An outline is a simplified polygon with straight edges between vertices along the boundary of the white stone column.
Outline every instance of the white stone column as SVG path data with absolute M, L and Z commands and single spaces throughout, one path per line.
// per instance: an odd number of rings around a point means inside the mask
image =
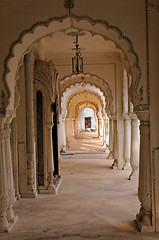
M 11 130 L 9 124 L 11 123 L 12 119 L 12 117 L 7 117 L 5 122 L 4 129 L 4 140 L 5 152 L 6 166 L 7 172 L 6 170 L 7 175 L 7 179 L 8 197 L 8 204 L 6 212 L 7 220 L 13 224 L 17 221 L 17 217 L 15 217 L 13 209 L 13 205 L 15 201 L 15 191 L 13 179 L 13 171 L 12 158 L 11 153 L 10 138 Z
M 53 155 L 53 147 L 52 136 L 52 132 L 53 122 L 52 124 L 51 122 L 46 124 L 47 130 L 47 145 L 48 143 L 47 152 L 47 157 L 48 173 L 48 190 L 53 191 L 51 192 L 55 193 L 55 188 L 53 182 L 54 179 L 53 174 L 54 170 Z
M 127 73 L 126 69 L 124 69 L 123 76 L 123 113 L 128 113 L 128 80 Z
M 62 152 L 66 152 L 66 140 L 65 127 L 65 120 L 66 119 L 62 118 Z
M 124 155 L 125 164 L 123 168 L 123 170 L 130 170 L 131 168 L 130 161 L 131 145 L 131 123 L 130 118 L 127 114 L 123 114 L 124 120 L 124 152 L 123 157 Z
M 32 54 L 33 53 L 28 53 L 25 57 L 25 74 L 26 94 L 26 140 L 27 160 L 27 177 L 28 191 L 27 195 L 31 197 L 35 197 L 37 193 L 36 190 L 36 160 L 35 143 L 34 126 L 33 99 L 33 72 L 34 60 Z
M 139 176 L 139 181 L 138 196 L 141 203 L 141 206 L 139 214 L 137 216 L 137 222 L 141 231 L 150 232 L 155 230 L 152 230 L 152 183 L 151 160 L 150 147 L 151 149 L 150 142 L 150 115 L 148 111 L 144 111 L 146 112 L 138 112 L 137 115 L 139 117 L 140 123 L 140 155 Z
M 132 113 L 130 113 L 131 123 L 131 153 L 130 162 L 132 169 L 132 171 L 129 177 L 130 180 L 138 180 L 139 166 L 139 158 L 140 146 L 140 142 L 139 125 L 139 121 L 136 114 Z
M 113 121 L 111 117 L 109 119 L 109 151 L 110 149 L 109 156 L 108 156 L 111 160 L 113 157 Z
M 61 116 L 63 115 L 60 115 L 59 120 L 59 139 L 58 137 L 59 141 L 59 145 L 60 149 L 59 150 L 61 153 L 65 153 L 66 151 L 66 141 L 65 126 L 65 119 Z
M 98 131 L 98 118 L 99 117 L 95 116 L 95 129 L 97 133 Z
M 70 138 L 71 140 L 70 131 L 70 120 L 68 117 L 65 119 L 65 123 L 66 135 L 66 145 L 69 149 L 70 145 Z
M 4 126 L 5 118 L 0 116 L 0 232 L 4 232 L 9 231 L 10 227 L 7 220 L 6 216 L 6 212 L 8 205 L 8 196 L 7 179 L 7 169 L 5 155 L 4 135 Z
M 102 118 L 100 117 L 98 117 L 98 133 L 99 137 L 102 137 Z
M 13 148 L 12 150 L 13 154 L 12 158 L 13 156 L 13 164 L 14 162 L 13 171 L 13 177 L 14 181 L 15 193 L 16 197 L 19 201 L 20 197 L 19 190 L 19 169 L 18 162 L 17 143 L 17 125 L 16 118 L 17 117 L 13 118 L 12 123 L 12 142 L 11 147 Z
M 103 147 L 106 148 L 106 117 L 103 117 Z
M 112 165 L 112 168 L 116 170 L 117 168 L 118 170 L 118 158 L 117 143 L 117 120 L 115 117 L 113 120 L 113 153 L 114 161 Z

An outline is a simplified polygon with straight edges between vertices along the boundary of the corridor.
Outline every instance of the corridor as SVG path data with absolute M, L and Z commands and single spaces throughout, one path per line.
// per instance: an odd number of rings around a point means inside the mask
M 13 239 L 18 240 L 76 240 L 97 239 L 101 240 L 126 239 L 133 240 L 140 239 L 147 240 L 158 239 L 159 234 L 144 234 L 137 231 L 137 227 L 134 220 L 139 208 L 139 202 L 137 198 L 137 182 L 127 180 L 131 171 L 111 170 L 112 159 L 98 158 L 77 158 L 79 159 L 68 158 L 72 155 L 67 154 L 67 158 L 60 160 L 60 172 L 63 179 L 61 186 L 57 195 L 47 194 L 39 194 L 37 199 L 22 199 L 16 202 L 14 206 L 15 213 L 20 217 L 17 224 L 9 234 L 0 234 L 0 240 L 9 240 Z M 84 145 L 89 142 L 96 147 L 101 148 L 97 155 L 102 152 L 101 139 L 91 138 L 91 133 L 84 133 L 80 135 L 85 135 L 85 139 L 79 138 L 74 141 L 71 146 L 70 151 L 74 150 L 78 150 L 78 154 L 82 153 L 77 148 L 77 146 L 82 147 L 82 140 Z M 87 157 L 88 152 L 84 155 Z M 92 136 L 95 137 L 95 132 Z

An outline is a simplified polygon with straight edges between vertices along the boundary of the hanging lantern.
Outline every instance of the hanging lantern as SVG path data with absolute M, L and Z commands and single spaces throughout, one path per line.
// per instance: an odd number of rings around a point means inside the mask
M 78 39 L 78 35 L 76 35 L 75 47 L 76 53 L 74 57 L 73 59 L 72 57 L 72 72 L 76 74 L 82 73 L 83 71 L 83 57 L 81 57 L 80 48 L 79 49 Z

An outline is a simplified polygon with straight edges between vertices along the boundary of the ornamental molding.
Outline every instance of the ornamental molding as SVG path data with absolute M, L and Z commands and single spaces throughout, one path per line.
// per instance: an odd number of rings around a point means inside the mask
M 43 92 L 45 91 L 47 98 L 52 102 L 55 97 L 55 86 L 56 88 L 55 78 L 54 74 L 56 70 L 55 69 L 54 65 L 52 61 L 49 61 L 49 62 L 38 59 L 36 61 L 35 59 L 34 70 L 34 78 L 35 88 L 36 90 L 40 90 Z M 39 87 L 40 89 L 37 88 Z

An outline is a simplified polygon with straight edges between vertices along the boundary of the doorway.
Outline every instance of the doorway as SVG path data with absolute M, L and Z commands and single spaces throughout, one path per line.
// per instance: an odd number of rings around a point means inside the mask
M 85 117 L 85 130 L 89 128 L 91 128 L 91 117 Z

